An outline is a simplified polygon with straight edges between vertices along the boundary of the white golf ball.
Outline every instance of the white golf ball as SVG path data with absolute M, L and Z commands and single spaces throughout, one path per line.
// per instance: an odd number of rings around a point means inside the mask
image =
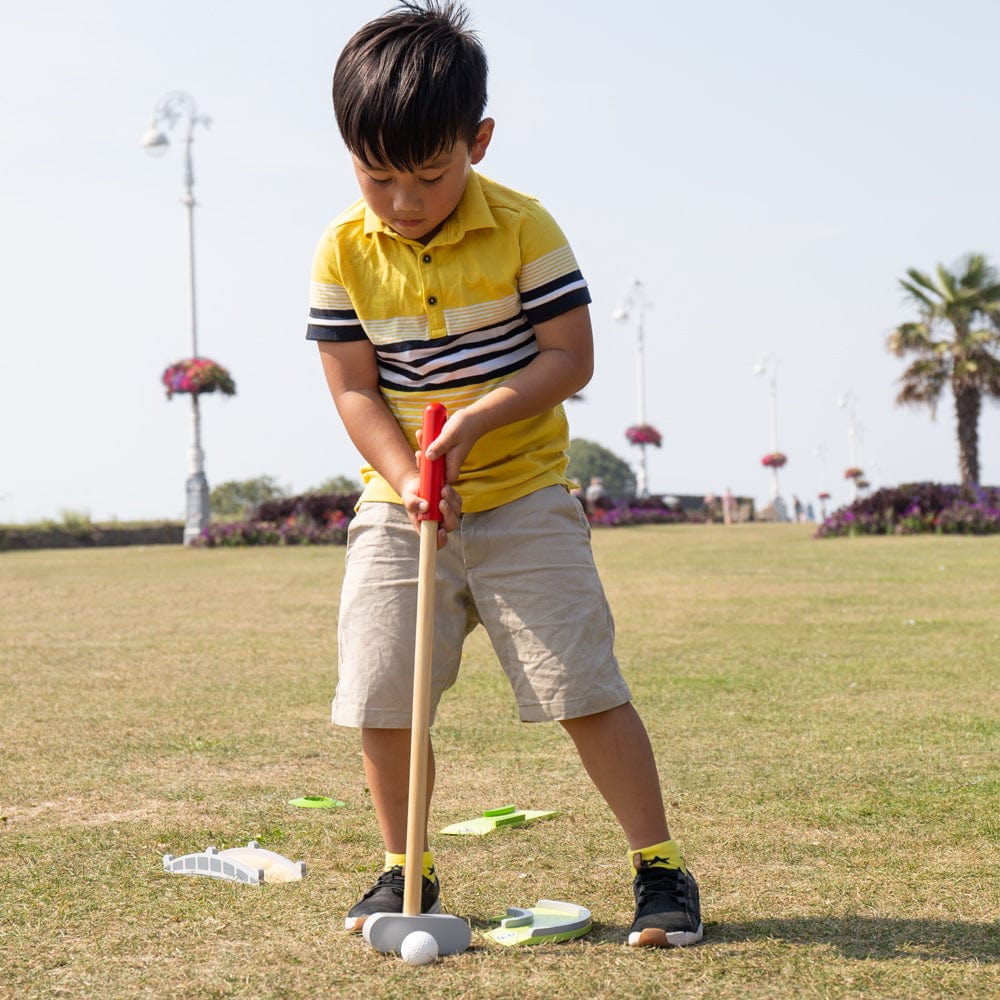
M 420 966 L 429 964 L 438 958 L 439 952 L 437 941 L 431 934 L 425 931 L 414 931 L 406 935 L 401 944 L 400 952 L 403 960 L 408 964 Z

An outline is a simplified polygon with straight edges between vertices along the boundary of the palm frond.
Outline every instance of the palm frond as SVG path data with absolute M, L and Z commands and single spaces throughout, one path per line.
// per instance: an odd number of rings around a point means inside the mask
M 887 336 L 887 348 L 897 356 L 912 352 L 924 352 L 933 350 L 933 344 L 930 327 L 927 323 L 919 322 L 908 322 L 900 325 Z
M 987 351 L 996 346 L 1000 346 L 1000 330 L 989 327 L 985 327 L 969 331 L 966 338 L 968 342 L 972 347 Z
M 942 297 L 949 300 L 954 300 L 958 298 L 959 294 L 958 290 L 959 282 L 958 278 L 941 264 L 937 264 L 936 271 L 940 287 L 944 293 Z
M 933 418 L 936 414 L 936 406 L 948 381 L 948 366 L 933 358 L 923 358 L 915 361 L 908 367 L 898 381 L 901 387 L 896 399 L 898 405 L 928 406 Z
M 988 360 L 983 363 L 981 369 L 979 377 L 979 386 L 984 394 L 996 399 L 1000 399 L 1000 360 L 988 355 Z
M 1000 278 L 1000 274 L 995 267 L 991 265 L 985 255 L 978 253 L 970 253 L 960 260 L 957 269 L 960 273 L 959 284 L 966 289 L 976 289 L 982 291 L 988 286 L 996 284 Z
M 991 315 L 1000 312 L 1000 281 L 986 286 L 981 291 L 981 296 L 982 302 L 980 306 L 980 311 L 987 315 Z
M 940 291 L 933 283 L 929 277 L 915 269 L 909 269 L 907 273 L 911 280 L 900 279 L 900 284 L 910 297 L 929 311 L 934 311 L 941 295 Z

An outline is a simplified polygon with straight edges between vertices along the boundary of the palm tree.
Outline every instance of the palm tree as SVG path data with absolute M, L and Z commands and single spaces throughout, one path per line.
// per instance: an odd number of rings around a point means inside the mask
M 919 321 L 903 323 L 891 332 L 887 339 L 888 348 L 897 356 L 916 355 L 899 380 L 901 386 L 896 402 L 901 405 L 927 405 L 935 417 L 937 404 L 946 385 L 950 386 L 955 402 L 961 478 L 964 485 L 978 485 L 980 476 L 978 425 L 983 396 L 1000 399 L 1000 274 L 982 254 L 970 254 L 959 261 L 954 273 L 939 264 L 934 277 L 912 268 L 907 271 L 908 278 L 899 281 L 920 315 Z

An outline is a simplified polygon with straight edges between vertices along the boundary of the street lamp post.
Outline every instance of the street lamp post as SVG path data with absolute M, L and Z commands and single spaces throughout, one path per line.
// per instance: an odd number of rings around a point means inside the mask
M 771 455 L 778 453 L 777 436 L 776 379 L 778 363 L 771 355 L 767 355 L 754 366 L 753 370 L 756 375 L 768 378 L 769 424 L 769 446 Z M 780 521 L 786 520 L 786 513 L 779 489 L 779 473 L 777 464 L 770 465 L 772 479 L 771 484 L 771 496 L 776 515 Z
M 858 397 L 850 390 L 846 390 L 837 400 L 837 406 L 847 412 L 848 422 L 849 464 L 851 468 L 861 468 L 860 439 L 860 430 L 856 416 L 856 405 Z M 858 491 L 857 477 L 851 477 L 851 502 L 857 501 Z
M 191 358 L 199 357 L 198 349 L 194 238 L 194 208 L 196 204 L 193 194 L 194 181 L 191 150 L 194 130 L 197 125 L 208 128 L 211 122 L 208 117 L 198 113 L 194 100 L 188 93 L 174 90 L 161 98 L 154 108 L 151 125 L 142 137 L 141 144 L 151 155 L 159 156 L 166 152 L 169 140 L 164 128 L 171 130 L 180 122 L 185 122 L 184 145 L 184 194 L 181 200 L 186 209 L 187 227 L 188 291 L 190 318 Z M 190 544 L 207 527 L 210 517 L 209 491 L 204 469 L 204 455 L 201 445 L 201 425 L 198 393 L 192 393 L 191 442 L 188 454 L 188 476 L 186 484 L 186 522 L 184 532 L 184 544 Z
M 636 389 L 637 423 L 640 427 L 646 423 L 645 411 L 644 342 L 644 312 L 650 305 L 641 282 L 638 278 L 633 278 L 629 289 L 622 302 L 613 312 L 612 318 L 619 322 L 625 322 L 634 315 L 636 320 Z M 639 498 L 648 497 L 648 480 L 646 458 L 646 443 L 642 442 L 639 446 L 640 451 L 636 479 L 636 493 Z

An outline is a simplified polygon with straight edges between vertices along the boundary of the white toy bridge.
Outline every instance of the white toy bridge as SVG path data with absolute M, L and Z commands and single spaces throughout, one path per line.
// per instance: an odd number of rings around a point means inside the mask
M 258 841 L 250 841 L 245 848 L 232 848 L 220 852 L 213 846 L 209 846 L 202 852 L 192 853 L 179 857 L 169 854 L 163 856 L 163 867 L 166 872 L 215 878 L 246 884 L 261 884 L 265 882 L 284 882 L 302 880 L 306 870 L 305 862 L 293 862 L 279 854 L 259 847 Z

